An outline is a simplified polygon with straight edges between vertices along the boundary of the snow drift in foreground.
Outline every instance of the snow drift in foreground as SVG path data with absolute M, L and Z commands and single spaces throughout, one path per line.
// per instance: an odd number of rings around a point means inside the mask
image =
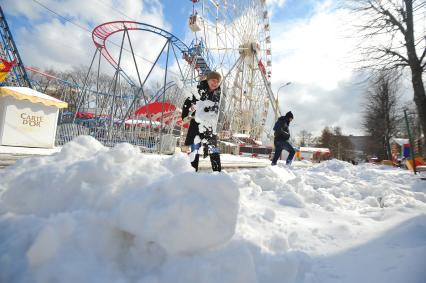
M 0 172 L 0 282 L 124 282 L 151 283 L 176 282 L 303 282 L 307 283 L 322 282 L 424 282 L 426 253 L 426 182 L 416 179 L 406 171 L 371 165 L 357 166 L 334 160 L 305 168 L 268 167 L 262 169 L 215 173 L 194 173 L 187 155 L 179 154 L 165 158 L 153 155 L 145 155 L 129 144 L 121 144 L 109 150 L 90 137 L 80 137 L 63 147 L 61 152 L 53 156 L 21 160 L 15 165 Z

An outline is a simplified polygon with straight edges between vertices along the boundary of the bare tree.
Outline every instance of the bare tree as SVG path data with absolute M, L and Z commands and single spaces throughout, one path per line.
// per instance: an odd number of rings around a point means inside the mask
M 402 111 L 399 105 L 398 87 L 399 77 L 393 72 L 383 70 L 375 79 L 374 79 L 365 95 L 363 120 L 362 124 L 367 133 L 371 136 L 371 142 L 376 145 L 377 154 L 380 159 L 391 159 L 390 139 L 398 135 L 399 123 Z
M 312 144 L 313 142 L 313 137 L 312 133 L 309 132 L 305 130 L 303 130 L 298 134 L 299 140 L 299 145 L 302 147 L 308 146 Z
M 421 127 L 424 134 L 426 136 L 426 96 L 423 78 L 426 66 L 426 2 L 413 0 L 352 0 L 347 2 L 363 21 L 359 32 L 363 36 L 362 45 L 363 47 L 361 51 L 364 56 L 366 67 L 382 70 L 402 69 L 408 67 L 411 72 L 411 79 L 414 92 L 414 99 L 421 122 Z M 426 149 L 426 137 L 424 137 L 423 142 Z
M 355 158 L 353 154 L 353 146 L 350 140 L 347 136 L 343 135 L 341 128 L 339 127 L 329 128 L 331 127 L 325 127 L 322 131 L 321 135 L 319 138 L 319 142 L 318 146 L 323 147 L 329 148 L 331 152 L 332 157 L 343 160 L 352 160 Z

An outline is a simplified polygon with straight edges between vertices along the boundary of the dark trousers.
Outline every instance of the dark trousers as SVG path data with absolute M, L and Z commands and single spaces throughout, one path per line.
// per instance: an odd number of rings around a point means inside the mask
M 287 141 L 281 141 L 283 140 L 279 141 L 275 141 L 274 143 L 275 147 L 275 151 L 274 156 L 272 160 L 272 165 L 276 165 L 277 162 L 280 156 L 281 156 L 282 150 L 285 150 L 289 152 L 288 159 L 287 157 L 286 164 L 290 165 L 292 162 L 294 155 L 295 155 L 295 151 L 291 144 Z
M 214 147 L 211 153 L 208 153 L 213 171 L 216 171 L 220 172 L 221 170 L 221 165 L 220 154 L 218 148 Z M 198 171 L 199 159 L 199 155 L 197 152 L 194 159 L 191 163 L 191 166 L 195 168 L 195 171 Z M 193 151 L 198 151 L 201 145 L 199 144 L 194 144 L 190 146 L 193 153 Z M 207 146 L 206 144 L 205 149 L 207 149 L 206 146 Z

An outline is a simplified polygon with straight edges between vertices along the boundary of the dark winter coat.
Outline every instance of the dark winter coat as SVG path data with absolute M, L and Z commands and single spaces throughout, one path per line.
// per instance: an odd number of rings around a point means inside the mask
M 214 91 L 210 91 L 208 85 L 207 80 L 203 80 L 197 85 L 198 93 L 201 101 L 209 100 L 214 103 L 214 106 L 203 109 L 196 111 L 203 111 L 207 112 L 214 111 L 218 113 L 219 104 L 220 100 L 220 94 L 221 92 L 220 87 Z M 201 140 L 206 139 L 208 145 L 217 146 L 217 136 L 211 132 L 207 131 L 203 133 L 199 133 L 199 124 L 194 118 L 191 119 L 187 135 L 184 144 L 188 146 L 194 144 L 194 140 L 197 135 L 199 136 Z M 191 106 L 197 103 L 198 99 L 193 95 L 191 98 L 187 98 L 184 103 L 182 110 L 182 120 L 188 117 Z M 195 117 L 195 110 L 191 115 Z
M 274 129 L 274 142 L 281 141 L 285 141 L 289 140 L 290 136 L 289 126 L 290 122 L 286 116 L 281 116 L 276 122 L 273 129 Z

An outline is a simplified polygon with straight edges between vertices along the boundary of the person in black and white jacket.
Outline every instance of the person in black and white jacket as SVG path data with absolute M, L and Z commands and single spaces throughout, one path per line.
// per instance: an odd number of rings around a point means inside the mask
M 193 95 L 185 100 L 182 110 L 182 120 L 183 120 L 190 116 L 191 119 L 187 135 L 185 141 L 185 145 L 191 146 L 191 151 L 190 156 L 191 160 L 191 164 L 198 172 L 199 156 L 199 151 L 202 149 L 204 157 L 209 155 L 213 171 L 221 171 L 220 153 L 217 144 L 217 136 L 216 132 L 217 120 L 219 112 L 219 107 L 221 92 L 220 85 L 222 76 L 217 72 L 211 72 L 207 75 L 207 79 L 200 82 L 197 87 L 199 96 Z

